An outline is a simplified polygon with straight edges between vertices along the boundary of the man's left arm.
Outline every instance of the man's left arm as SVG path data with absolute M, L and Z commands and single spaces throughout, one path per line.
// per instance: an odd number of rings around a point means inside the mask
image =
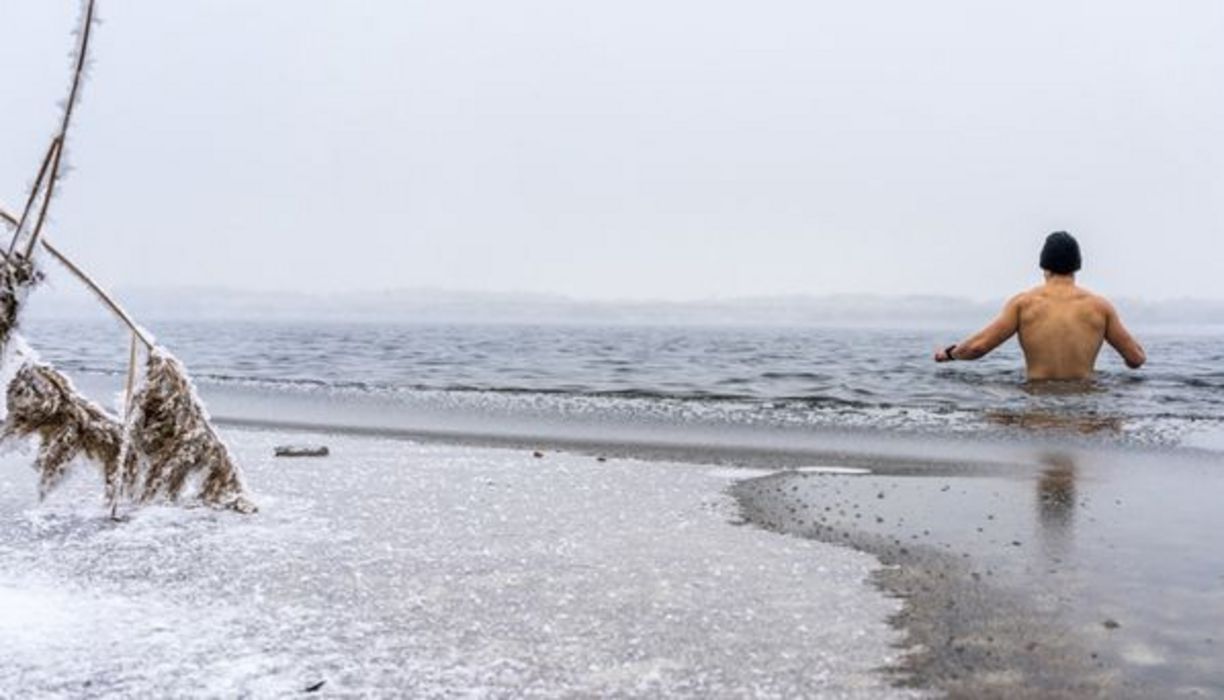
M 1012 337 L 1019 329 L 1021 295 L 1017 295 L 1008 301 L 997 318 L 984 328 L 967 339 L 947 348 L 937 351 L 934 358 L 936 362 L 946 362 L 954 360 L 975 360 L 984 356 Z

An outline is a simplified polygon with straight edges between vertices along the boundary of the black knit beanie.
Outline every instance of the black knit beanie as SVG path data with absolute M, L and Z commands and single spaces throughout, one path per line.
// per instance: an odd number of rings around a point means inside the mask
M 1069 275 L 1081 270 L 1082 262 L 1080 249 L 1077 240 L 1067 232 L 1059 231 L 1049 235 L 1046 240 L 1040 256 L 1040 264 L 1041 268 L 1055 274 L 1064 275 Z

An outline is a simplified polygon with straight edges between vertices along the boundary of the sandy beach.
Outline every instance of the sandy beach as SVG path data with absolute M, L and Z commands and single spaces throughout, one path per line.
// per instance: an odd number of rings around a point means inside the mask
M 627 459 L 600 461 L 590 454 L 448 445 L 349 435 L 233 429 L 226 431 L 263 509 L 253 518 L 201 508 L 153 507 L 128 513 L 125 522 L 110 522 L 100 504 L 97 477 L 83 470 L 65 489 L 40 505 L 26 460 L 10 453 L 0 467 L 0 697 L 170 696 L 283 697 L 317 686 L 321 696 L 416 697 L 468 696 L 909 697 L 917 693 L 891 687 L 884 669 L 900 663 L 903 633 L 886 622 L 903 604 L 868 582 L 881 566 L 872 555 L 744 524 L 727 488 L 735 479 L 769 472 Z M 273 459 L 273 446 L 288 442 L 329 444 L 328 458 Z

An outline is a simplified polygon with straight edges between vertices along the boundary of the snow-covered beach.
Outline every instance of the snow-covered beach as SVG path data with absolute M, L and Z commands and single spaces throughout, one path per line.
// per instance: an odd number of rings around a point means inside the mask
M 899 663 L 901 634 L 885 621 L 902 606 L 866 580 L 880 563 L 865 553 L 743 525 L 726 488 L 734 478 L 761 472 L 563 453 L 419 443 L 391 438 L 232 429 L 224 434 L 244 466 L 262 511 L 250 517 L 203 508 L 155 507 L 132 511 L 125 522 L 111 522 L 100 502 L 98 478 L 85 470 L 41 505 L 27 458 L 11 453 L 0 461 L 0 697 L 155 696 L 278 697 L 313 688 L 325 696 L 743 696 L 898 697 L 912 694 L 892 687 L 882 669 Z M 327 443 L 333 454 L 323 459 L 272 457 L 276 444 L 305 441 Z

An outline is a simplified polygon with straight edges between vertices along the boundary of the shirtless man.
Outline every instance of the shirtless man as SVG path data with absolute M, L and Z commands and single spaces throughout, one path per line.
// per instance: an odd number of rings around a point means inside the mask
M 1103 342 L 1108 342 L 1122 357 L 1129 368 L 1137 369 L 1145 363 L 1147 354 L 1122 323 L 1116 310 L 1108 300 L 1076 286 L 1075 274 L 1081 267 L 1081 255 L 1077 241 L 1066 232 L 1055 232 L 1047 238 L 1039 261 L 1045 275 L 1045 284 L 1019 294 L 1008 301 L 998 318 L 973 336 L 936 353 L 934 361 L 975 360 L 984 356 L 1018 332 L 1026 363 L 1028 380 L 1081 380 L 1093 377 L 1095 362 Z

